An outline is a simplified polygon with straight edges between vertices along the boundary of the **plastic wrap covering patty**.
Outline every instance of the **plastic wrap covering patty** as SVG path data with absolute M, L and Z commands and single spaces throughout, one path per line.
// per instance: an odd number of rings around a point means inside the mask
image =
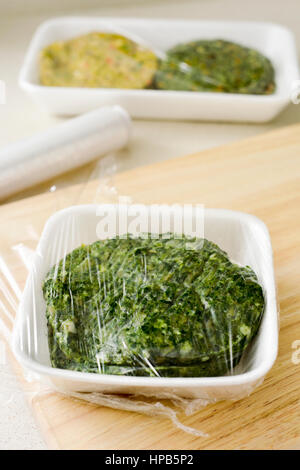
M 199 40 L 180 44 L 166 52 L 166 59 L 161 62 L 155 78 L 156 88 L 168 90 L 199 91 L 207 91 L 252 94 L 268 94 L 273 93 L 275 88 L 274 79 L 274 70 L 270 60 L 257 51 L 234 43 L 222 40 Z
M 55 42 L 42 50 L 40 58 L 40 80 L 43 85 L 50 86 L 115 88 L 138 89 L 149 87 L 151 83 L 158 64 L 155 54 L 150 50 L 119 34 L 94 32 L 66 41 Z
M 50 270 L 44 282 L 43 289 L 46 304 L 51 362 L 53 367 L 106 374 L 149 376 L 184 377 L 219 376 L 230 372 L 239 361 L 243 352 L 257 332 L 264 309 L 264 298 L 262 289 L 255 274 L 250 267 L 241 267 L 231 262 L 226 253 L 213 243 L 205 239 L 169 236 L 164 234 L 155 239 L 148 237 L 132 237 L 101 240 L 87 246 L 81 246 L 70 253 Z

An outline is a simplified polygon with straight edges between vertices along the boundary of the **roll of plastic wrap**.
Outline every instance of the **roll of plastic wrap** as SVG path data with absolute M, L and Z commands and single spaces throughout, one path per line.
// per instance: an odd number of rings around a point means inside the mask
M 0 200 L 12 194 L 85 164 L 108 152 L 117 150 L 127 144 L 130 135 L 131 121 L 127 112 L 119 106 L 112 106 L 99 109 L 69 120 L 31 138 L 9 145 L 0 151 Z

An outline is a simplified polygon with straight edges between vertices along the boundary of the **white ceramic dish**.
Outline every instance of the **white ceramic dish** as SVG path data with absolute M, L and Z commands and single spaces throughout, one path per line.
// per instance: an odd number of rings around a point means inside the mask
M 40 380 L 66 391 L 101 391 L 113 393 L 135 393 L 154 394 L 175 393 L 181 396 L 217 399 L 237 399 L 250 393 L 256 385 L 260 383 L 272 366 L 277 354 L 278 332 L 278 324 L 271 243 L 266 226 L 256 217 L 244 213 L 215 209 L 204 209 L 204 236 L 217 244 L 228 253 L 231 258 L 243 265 L 249 264 L 256 272 L 264 288 L 266 301 L 266 307 L 259 333 L 242 359 L 242 373 L 235 371 L 235 375 L 221 377 L 191 378 L 127 377 L 86 373 L 58 369 L 50 367 L 45 309 L 41 288 L 44 277 L 52 265 L 73 249 L 82 243 L 89 244 L 100 238 L 105 238 L 105 233 L 99 233 L 99 218 L 100 210 L 108 211 L 109 218 L 113 217 L 113 211 L 124 215 L 124 206 L 103 206 L 88 205 L 71 207 L 54 214 L 46 223 L 26 285 L 19 309 L 13 335 L 13 347 L 16 357 L 25 368 L 38 375 Z M 191 220 L 195 215 L 185 215 Z
M 119 104 L 127 110 L 132 117 L 141 118 L 236 121 L 263 122 L 271 120 L 289 103 L 293 83 L 300 78 L 297 60 L 297 53 L 293 37 L 290 31 L 279 25 L 268 23 L 246 22 L 166 20 L 74 17 L 49 19 L 38 28 L 31 42 L 20 73 L 19 84 L 36 101 L 52 114 L 63 115 L 72 115 L 85 112 L 99 106 Z M 137 36 L 156 49 L 164 51 L 178 43 L 196 39 L 213 39 L 218 38 L 230 40 L 256 49 L 266 55 L 273 63 L 276 75 L 276 92 L 269 96 L 203 92 L 188 92 L 148 90 L 93 89 L 81 88 L 49 87 L 40 85 L 38 79 L 38 59 L 41 49 L 56 40 L 63 40 L 96 30 L 101 31 L 122 30 Z

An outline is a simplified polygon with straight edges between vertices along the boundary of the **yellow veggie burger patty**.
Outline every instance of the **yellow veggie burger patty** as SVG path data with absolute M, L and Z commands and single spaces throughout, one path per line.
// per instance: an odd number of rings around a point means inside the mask
M 151 86 L 158 64 L 155 54 L 150 50 L 119 34 L 92 32 L 91 33 L 66 41 L 61 41 L 53 43 L 42 50 L 40 58 L 40 81 L 42 85 L 51 86 L 106 88 L 143 89 Z

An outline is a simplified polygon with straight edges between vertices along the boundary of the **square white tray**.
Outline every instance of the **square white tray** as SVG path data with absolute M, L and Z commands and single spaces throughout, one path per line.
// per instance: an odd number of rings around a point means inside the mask
M 180 396 L 216 399 L 237 399 L 249 394 L 263 379 L 272 366 L 277 354 L 278 332 L 278 325 L 272 251 L 268 230 L 262 221 L 253 216 L 243 213 L 217 209 L 204 209 L 204 236 L 217 244 L 229 254 L 230 258 L 243 265 L 249 265 L 253 268 L 264 288 L 266 303 L 266 308 L 258 334 L 242 359 L 242 374 L 235 370 L 235 375 L 221 377 L 195 378 L 127 377 L 88 373 L 52 368 L 50 364 L 44 299 L 42 293 L 42 282 L 49 269 L 69 252 L 83 243 L 88 245 L 100 238 L 105 238 L 105 233 L 99 232 L 99 218 L 100 210 L 108 211 L 108 218 L 113 217 L 115 213 L 124 215 L 124 206 L 104 205 L 85 205 L 71 207 L 58 212 L 51 216 L 44 228 L 20 304 L 13 335 L 13 350 L 20 363 L 28 370 L 38 375 L 40 380 L 66 391 L 98 391 L 114 393 L 136 393 L 141 392 L 145 394 L 175 393 Z M 186 214 L 187 218 L 195 216 Z
M 47 20 L 36 31 L 29 47 L 20 73 L 19 84 L 34 100 L 51 113 L 59 115 L 73 115 L 85 112 L 100 106 L 119 104 L 125 108 L 132 117 L 141 118 L 263 122 L 271 120 L 289 103 L 293 85 L 299 78 L 296 47 L 291 32 L 284 27 L 272 23 L 236 21 L 232 22 L 220 21 L 154 20 L 154 19 L 66 17 Z M 275 68 L 276 92 L 270 96 L 204 92 L 190 92 L 151 90 L 134 90 L 93 88 L 49 87 L 38 84 L 38 60 L 41 49 L 56 40 L 65 40 L 92 31 L 112 31 L 120 29 L 139 37 L 157 49 L 165 51 L 178 43 L 198 39 L 227 39 L 258 50 L 271 60 Z

